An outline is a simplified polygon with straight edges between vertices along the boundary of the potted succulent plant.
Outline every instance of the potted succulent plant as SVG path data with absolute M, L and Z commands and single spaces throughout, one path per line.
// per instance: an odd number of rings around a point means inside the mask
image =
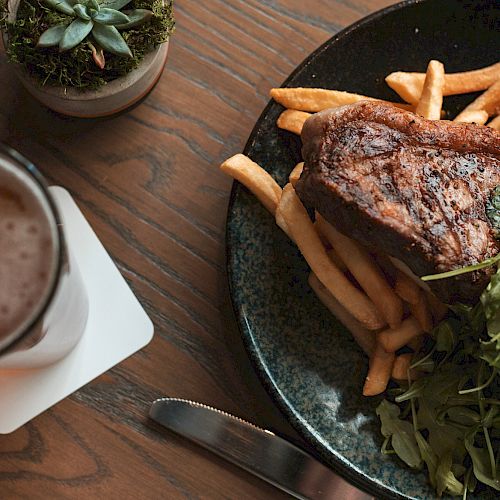
M 72 116 L 93 117 L 113 114 L 132 105 L 149 92 L 159 78 L 166 60 L 168 40 L 174 29 L 172 0 L 0 0 L 0 26 L 7 55 L 22 82 L 31 93 L 44 104 L 58 112 Z

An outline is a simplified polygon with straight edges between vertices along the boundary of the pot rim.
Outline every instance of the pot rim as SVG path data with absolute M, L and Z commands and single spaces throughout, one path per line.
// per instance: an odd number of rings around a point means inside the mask
M 75 101 L 88 101 L 101 98 L 115 94 L 126 88 L 129 88 L 137 82 L 148 68 L 153 64 L 160 51 L 168 50 L 169 41 L 161 44 L 151 51 L 147 52 L 136 68 L 126 74 L 108 82 L 100 88 L 92 90 L 82 90 L 72 87 L 65 87 L 58 85 L 43 85 L 39 82 L 27 71 L 25 67 L 19 64 L 14 64 L 14 70 L 24 85 L 32 88 L 36 88 L 38 92 L 54 97 Z

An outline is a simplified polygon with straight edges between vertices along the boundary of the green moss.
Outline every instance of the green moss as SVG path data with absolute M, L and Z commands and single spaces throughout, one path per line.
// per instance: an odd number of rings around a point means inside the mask
M 0 0 L 0 30 L 5 31 L 9 39 L 6 51 L 10 61 L 24 66 L 30 74 L 43 85 L 55 85 L 85 90 L 96 89 L 117 78 L 125 75 L 137 67 L 144 55 L 162 43 L 166 42 L 174 30 L 173 0 L 134 0 L 126 7 L 130 9 L 139 8 L 152 10 L 154 14 L 150 22 L 139 27 L 121 32 L 133 54 L 133 59 L 124 58 L 105 52 L 106 65 L 103 70 L 98 68 L 92 58 L 92 51 L 87 41 L 69 51 L 60 53 L 57 47 L 45 48 L 36 48 L 35 46 L 41 34 L 50 27 L 69 20 L 68 16 L 56 12 L 45 6 L 42 0 L 21 0 L 16 23 L 7 23 L 7 0 Z

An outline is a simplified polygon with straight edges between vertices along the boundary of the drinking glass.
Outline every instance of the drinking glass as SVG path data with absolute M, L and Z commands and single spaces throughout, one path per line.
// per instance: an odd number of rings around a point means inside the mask
M 0 143 L 0 369 L 24 369 L 35 368 L 51 364 L 67 355 L 77 344 L 84 332 L 88 316 L 88 297 L 78 267 L 72 254 L 68 249 L 64 225 L 46 182 L 34 165 L 16 151 Z

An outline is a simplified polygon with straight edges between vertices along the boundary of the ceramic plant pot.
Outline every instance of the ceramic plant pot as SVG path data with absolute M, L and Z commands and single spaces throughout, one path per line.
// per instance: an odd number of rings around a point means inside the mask
M 59 113 L 70 116 L 85 118 L 94 118 L 108 116 L 127 109 L 139 101 L 151 91 L 161 76 L 167 58 L 168 46 L 168 41 L 144 56 L 138 67 L 126 75 L 110 82 L 98 90 L 81 91 L 76 89 L 53 86 L 42 86 L 29 75 L 24 68 L 14 66 L 16 74 L 24 86 L 36 99 L 49 108 Z M 14 22 L 20 1 L 20 0 L 9 0 L 9 20 Z M 6 38 L 4 33 L 3 41 L 6 46 Z

